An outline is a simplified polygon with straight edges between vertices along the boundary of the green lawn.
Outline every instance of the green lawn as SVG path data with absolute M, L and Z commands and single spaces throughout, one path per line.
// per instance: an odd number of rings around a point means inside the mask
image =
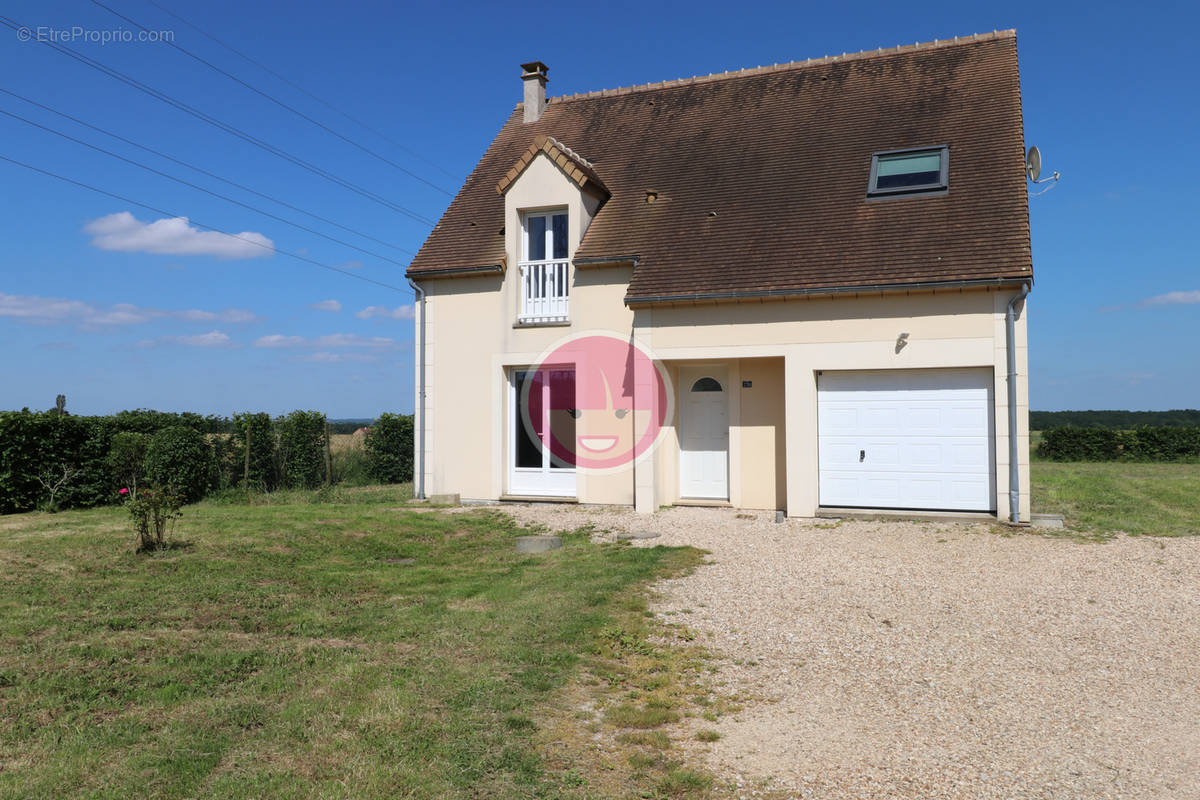
M 515 529 L 507 517 L 489 513 L 422 513 L 404 509 L 405 489 L 371 489 L 350 492 L 284 496 L 259 505 L 206 503 L 185 509 L 171 550 L 137 556 L 127 515 L 120 509 L 0 517 L 0 798 L 589 797 L 607 796 L 590 777 L 596 766 L 567 746 L 546 756 L 546 727 L 565 725 L 553 701 L 586 668 L 608 676 L 625 703 L 668 692 L 675 675 L 646 615 L 643 586 L 657 577 L 682 572 L 699 561 L 697 551 L 592 544 L 583 532 L 567 536 L 564 549 L 532 558 L 513 552 Z M 609 768 L 614 784 L 644 796 L 705 791 L 707 779 L 668 758 L 631 756 Z M 667 737 L 626 736 L 617 740 L 671 746 Z M 643 660 L 637 666 L 621 660 L 625 651 Z
M 1069 528 L 1104 535 L 1120 532 L 1142 535 L 1200 535 L 1200 464 L 1176 463 L 1063 463 L 1036 460 L 1031 466 L 1033 511 L 1039 513 L 1062 513 Z

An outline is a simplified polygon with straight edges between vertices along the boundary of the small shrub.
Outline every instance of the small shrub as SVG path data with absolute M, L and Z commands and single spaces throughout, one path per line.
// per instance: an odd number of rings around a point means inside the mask
M 371 477 L 381 483 L 399 483 L 411 481 L 413 477 L 413 416 L 384 413 L 376 421 L 366 434 L 365 447 L 368 457 L 368 467 Z
M 211 449 L 204 435 L 194 428 L 179 425 L 164 429 L 154 434 L 147 447 L 146 460 L 146 474 L 151 484 L 163 487 L 179 495 L 183 503 L 196 502 L 203 497 L 208 487 Z
M 138 552 L 160 549 L 166 545 L 166 536 L 171 522 L 181 516 L 182 496 L 177 492 L 168 488 L 146 489 L 134 496 L 127 488 L 121 490 L 122 495 L 128 498 L 126 504 L 134 523 Z

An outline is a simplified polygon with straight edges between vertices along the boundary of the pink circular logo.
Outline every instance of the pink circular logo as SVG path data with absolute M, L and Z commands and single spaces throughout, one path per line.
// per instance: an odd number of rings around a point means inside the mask
M 604 333 L 589 333 L 564 341 L 547 352 L 534 367 L 519 374 L 520 386 L 519 410 L 528 446 L 548 449 L 554 465 L 585 470 L 609 470 L 629 465 L 653 447 L 670 416 L 671 391 L 665 371 L 644 349 L 630 339 Z

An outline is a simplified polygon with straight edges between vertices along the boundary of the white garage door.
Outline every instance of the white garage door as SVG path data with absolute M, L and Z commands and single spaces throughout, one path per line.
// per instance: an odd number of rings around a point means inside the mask
M 852 372 L 823 372 L 818 378 L 819 500 L 823 507 L 995 511 L 995 468 L 993 422 L 993 372 L 988 369 L 932 369 Z

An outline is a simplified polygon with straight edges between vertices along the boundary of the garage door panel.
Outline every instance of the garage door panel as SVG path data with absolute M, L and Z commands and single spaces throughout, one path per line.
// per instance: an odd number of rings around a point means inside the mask
M 991 511 L 995 505 L 992 369 L 906 370 L 871 372 L 825 372 L 818 381 L 819 492 L 821 505 L 833 506 Z
M 853 442 L 847 441 L 842 443 L 829 443 L 824 451 L 826 455 L 826 462 L 830 467 L 843 466 L 848 466 L 858 462 L 858 450 Z
M 858 418 L 858 409 L 841 405 L 830 407 L 823 423 L 823 430 L 831 434 L 844 433 L 856 433 L 859 427 Z
M 912 432 L 923 431 L 938 431 L 942 426 L 942 416 L 941 409 L 933 407 L 922 408 L 916 407 L 908 409 L 906 420 L 906 428 Z
M 910 458 L 913 466 L 939 468 L 944 461 L 943 445 L 926 442 L 913 444 Z

